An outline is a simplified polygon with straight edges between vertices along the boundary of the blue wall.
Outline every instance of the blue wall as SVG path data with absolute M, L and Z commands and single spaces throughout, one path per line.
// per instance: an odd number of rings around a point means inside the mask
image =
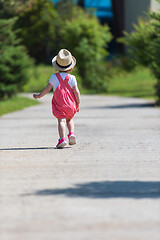
M 84 5 L 86 9 L 91 8 L 95 8 L 95 13 L 98 18 L 112 18 L 113 16 L 112 8 L 112 4 L 111 0 L 84 0 Z
M 91 12 L 97 16 L 97 17 L 101 19 L 101 18 L 105 19 L 106 17 L 106 19 L 113 18 L 112 5 L 112 1 L 110 0 L 84 0 L 84 6 L 86 10 L 93 11 Z M 57 0 L 53 0 L 54 3 L 56 3 L 59 1 Z M 74 0 L 75 3 L 77 3 L 77 0 Z

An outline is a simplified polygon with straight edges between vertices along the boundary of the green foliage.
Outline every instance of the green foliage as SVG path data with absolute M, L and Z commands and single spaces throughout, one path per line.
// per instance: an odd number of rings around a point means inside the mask
M 152 54 L 151 59 L 152 65 L 151 63 L 151 68 L 153 72 L 157 79 L 156 88 L 156 94 L 158 98 L 157 99 L 157 104 L 160 105 L 160 12 L 156 13 L 153 13 L 150 15 L 152 19 L 152 25 L 154 28 L 154 34 L 155 32 L 154 38 L 151 43 L 151 52 Z
M 150 65 L 151 59 L 151 43 L 154 38 L 155 34 L 154 33 L 154 29 L 152 25 L 149 21 L 145 21 L 141 19 L 138 20 L 138 25 L 135 25 L 134 23 L 134 31 L 130 33 L 125 32 L 125 37 L 120 39 L 119 38 L 119 42 L 123 43 L 128 47 L 128 51 L 130 59 L 131 64 L 134 66 L 135 66 L 140 63 L 145 66 L 148 65 L 146 66 Z
M 21 35 L 24 43 L 29 50 L 29 53 L 39 62 L 44 62 L 44 59 L 48 58 L 52 55 L 53 56 L 62 48 L 67 48 L 77 59 L 78 76 L 82 79 L 82 84 L 85 88 L 96 89 L 97 92 L 106 91 L 108 83 L 108 76 L 106 66 L 102 61 L 108 56 L 107 46 L 111 39 L 111 35 L 108 26 L 101 26 L 95 17 L 91 17 L 82 10 L 74 6 L 73 1 L 71 0 L 66 1 L 62 0 L 57 4 L 57 13 L 53 5 L 50 1 L 42 0 L 34 0 L 31 8 L 26 8 L 26 10 L 21 13 L 18 22 L 18 26 L 22 28 Z M 47 13 L 47 16 L 44 14 Z
M 77 65 L 82 81 L 84 87 L 97 90 L 97 92 L 106 91 L 107 85 L 107 78 L 106 80 L 107 73 L 106 66 L 103 62 L 108 55 L 107 49 L 107 45 L 111 40 L 111 35 L 109 29 L 107 25 L 104 26 L 100 25 L 96 17 L 91 16 L 79 9 L 75 8 L 72 20 L 66 22 L 60 30 L 61 39 L 63 36 L 63 40 L 60 45 L 60 48 L 66 48 L 72 52 L 73 56 L 76 56 L 77 61 Z
M 21 30 L 19 35 L 22 39 L 22 43 L 26 46 L 28 50 L 30 55 L 35 58 L 37 62 L 46 62 L 50 58 L 52 53 L 54 49 L 54 42 L 56 37 L 55 32 L 55 26 L 54 26 L 57 16 L 57 14 L 54 8 L 52 1 L 42 0 L 33 0 L 31 7 L 30 5 L 25 8 L 24 11 L 19 14 L 19 19 L 18 17 L 17 25 Z
M 111 34 L 107 25 L 103 26 L 98 22 L 97 18 L 86 13 L 80 8 L 76 7 L 73 0 L 60 0 L 55 8 L 52 0 L 26 0 L 28 1 L 20 0 L 0 0 L 0 6 L 2 6 L 2 10 L 0 10 L 0 17 L 10 17 L 17 16 L 16 28 L 20 29 L 18 35 L 21 39 L 23 44 L 27 47 L 28 53 L 35 59 L 37 63 L 48 63 L 57 52 L 62 48 L 68 48 L 77 60 L 77 67 L 78 77 L 82 83 L 83 87 L 96 90 L 98 92 L 106 92 L 108 84 L 108 71 L 104 62 L 104 61 L 108 55 L 107 48 L 111 38 Z
M 26 8 L 31 8 L 33 4 L 34 0 L 0 0 L 0 18 L 3 19 L 7 19 L 12 18 L 16 16 L 17 17 L 19 17 L 20 14 L 25 11 Z
M 0 22 L 0 56 L 1 54 L 0 63 L 0 98 L 2 99 L 6 97 L 10 97 L 22 89 L 22 86 L 26 83 L 27 79 L 27 69 L 32 63 L 32 62 L 29 58 L 26 52 L 26 49 L 22 46 L 16 36 L 16 34 L 13 30 L 14 22 L 15 24 L 15 19 L 11 19 L 7 20 L 1 19 Z
M 56 4 L 57 8 L 58 14 L 61 20 L 68 20 L 72 19 L 73 15 L 74 7 L 75 7 L 74 0 L 58 0 L 57 5 Z
M 135 25 L 135 31 L 129 34 L 130 33 L 125 33 L 124 39 L 119 40 L 124 43 L 128 46 L 129 46 L 129 55 L 130 61 L 134 63 L 134 65 L 136 65 L 141 64 L 145 66 L 149 66 L 155 76 L 157 80 L 156 88 L 157 104 L 160 105 L 160 56 L 160 12 L 155 12 L 151 13 L 147 13 L 150 18 L 148 21 L 144 21 L 140 20 L 139 21 L 138 25 Z M 160 0 L 157 1 L 160 2 Z

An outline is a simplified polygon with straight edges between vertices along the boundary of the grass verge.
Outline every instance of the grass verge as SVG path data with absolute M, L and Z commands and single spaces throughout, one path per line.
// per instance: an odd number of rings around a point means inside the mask
M 41 65 L 37 65 L 39 66 L 34 66 L 34 67 L 29 69 L 29 80 L 27 84 L 23 87 L 23 91 L 26 92 L 39 92 L 46 86 L 51 75 L 52 73 L 53 75 L 53 68 L 51 66 Z
M 56 73 L 53 67 L 52 66 L 42 65 L 43 64 L 35 66 L 34 67 L 29 69 L 29 80 L 27 84 L 23 87 L 23 91 L 26 92 L 38 92 L 42 91 L 43 87 L 44 89 L 48 83 L 50 76 L 54 73 Z M 80 91 L 83 93 L 84 91 L 81 85 L 81 79 L 79 75 L 78 76 L 77 68 L 74 68 L 72 74 L 75 75 L 77 80 Z
M 116 95 L 130 97 L 149 98 L 156 99 L 155 92 L 155 88 L 156 80 L 152 73 L 151 73 L 149 69 L 145 68 L 140 68 L 139 66 L 139 68 L 132 70 L 134 71 L 129 72 L 122 70 L 114 70 L 113 76 L 109 81 L 109 85 L 107 94 L 112 95 Z
M 21 97 L 17 96 L 15 97 L 13 97 L 13 98 L 1 101 L 0 102 L 0 116 L 1 116 L 8 113 L 24 109 L 25 108 L 31 106 L 39 104 L 37 103 L 39 102 L 25 97 Z
M 155 88 L 156 80 L 154 76 L 153 76 L 148 68 L 138 67 L 132 71 L 130 72 L 126 71 L 121 68 L 114 67 L 111 69 L 111 73 L 108 82 L 108 87 L 107 91 L 102 95 L 115 95 L 128 97 L 132 97 L 147 98 L 156 99 L 155 92 Z M 40 92 L 47 84 L 50 77 L 53 72 L 54 74 L 54 69 L 50 66 L 42 65 L 38 65 L 31 69 L 30 68 L 29 75 L 30 77 L 28 82 L 24 87 L 24 92 Z M 96 89 L 94 90 L 86 89 L 82 87 L 82 80 L 78 75 L 78 74 L 76 67 L 73 72 L 73 76 L 75 74 L 81 94 L 97 94 Z

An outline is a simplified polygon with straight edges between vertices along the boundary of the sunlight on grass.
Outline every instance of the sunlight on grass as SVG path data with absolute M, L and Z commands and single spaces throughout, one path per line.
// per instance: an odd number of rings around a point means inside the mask
M 152 98 L 155 98 L 155 89 L 154 87 L 156 83 L 156 79 L 155 78 L 148 69 L 144 68 L 138 68 L 132 71 L 133 72 L 119 71 L 115 72 L 112 79 L 110 79 L 108 91 L 108 94 L 118 95 L 122 96 L 133 97 Z
M 28 83 L 24 86 L 23 90 L 26 92 L 38 92 L 40 91 L 46 86 L 51 75 L 52 73 L 53 75 L 53 70 L 52 66 L 39 65 L 35 67 L 30 69 L 29 74 L 30 77 Z
M 13 98 L 1 101 L 0 102 L 0 116 L 1 116 L 8 113 L 24 109 L 24 108 L 29 107 L 35 105 L 39 104 L 37 103 L 39 102 L 28 98 L 22 97 L 13 97 Z
M 52 66 L 43 65 L 39 65 L 32 68 L 29 71 L 29 75 L 30 77 L 27 84 L 23 87 L 23 91 L 26 92 L 38 92 L 42 91 L 43 87 L 44 89 L 48 83 L 49 79 L 52 74 L 57 72 L 57 70 L 56 72 Z M 77 73 L 77 69 L 76 66 L 71 74 L 75 75 L 77 80 L 80 91 L 84 92 L 83 91 L 83 88 L 81 86 L 81 79 L 79 75 Z
M 101 94 L 112 95 L 114 95 L 130 97 L 151 98 L 155 99 L 155 89 L 154 87 L 156 83 L 156 79 L 155 78 L 147 68 L 138 67 L 138 68 L 130 72 L 128 72 L 122 69 L 112 67 L 114 68 L 110 71 L 112 72 L 112 76 L 109 80 L 108 89 L 106 92 Z M 53 66 L 39 65 L 29 70 L 31 71 L 29 71 L 30 78 L 28 82 L 25 86 L 23 90 L 26 92 L 40 92 L 47 84 L 50 77 L 54 72 Z M 81 94 L 96 94 L 96 89 L 91 91 L 90 89 L 86 89 L 82 87 L 82 81 L 78 74 L 76 67 L 73 72 L 73 76 L 75 74 Z

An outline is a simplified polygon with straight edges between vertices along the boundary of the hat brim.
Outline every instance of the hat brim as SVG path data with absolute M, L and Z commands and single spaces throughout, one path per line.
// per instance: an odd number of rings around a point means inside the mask
M 52 64 L 54 68 L 60 71 L 67 71 L 73 68 L 76 64 L 76 60 L 72 55 L 72 64 L 67 68 L 62 68 L 58 66 L 56 62 L 57 58 L 57 56 L 55 56 L 52 60 Z

